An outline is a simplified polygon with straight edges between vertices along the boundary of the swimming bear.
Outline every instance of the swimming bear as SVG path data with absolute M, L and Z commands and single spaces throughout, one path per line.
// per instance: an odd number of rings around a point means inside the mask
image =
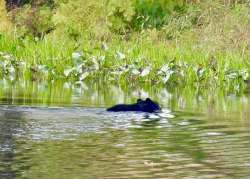
M 136 103 L 132 104 L 119 104 L 111 107 L 106 110 L 109 111 L 116 112 L 129 111 L 135 111 L 148 112 L 150 113 L 155 112 L 161 110 L 160 106 L 155 102 L 150 99 L 151 98 L 146 98 L 146 100 L 138 99 Z

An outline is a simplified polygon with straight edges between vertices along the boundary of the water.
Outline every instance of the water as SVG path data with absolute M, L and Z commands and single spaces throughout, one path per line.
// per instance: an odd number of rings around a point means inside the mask
M 67 83 L 57 82 L 50 84 L 30 82 L 13 82 L 6 80 L 1 82 L 3 86 L 0 91 L 0 178 L 250 178 L 250 123 L 249 119 L 250 113 L 249 105 L 250 101 L 250 96 L 246 93 L 239 94 L 227 93 L 223 91 L 210 91 L 186 88 L 182 89 L 177 89 L 146 87 L 130 87 L 126 86 L 120 87 L 109 85 L 105 86 L 98 84 L 83 84 L 76 86 Z M 157 114 L 138 113 L 134 112 L 124 113 L 108 113 L 105 108 L 116 103 L 124 102 L 128 103 L 136 101 L 139 96 L 144 97 L 150 96 L 162 105 L 163 111 Z

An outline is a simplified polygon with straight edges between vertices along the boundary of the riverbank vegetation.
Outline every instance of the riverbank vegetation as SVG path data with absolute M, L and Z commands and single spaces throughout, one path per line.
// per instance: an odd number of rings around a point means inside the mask
M 117 1 L 113 0 L 42 0 L 38 1 L 32 0 L 13 2 L 0 0 L 1 17 L 0 28 L 1 32 L 0 39 L 0 77 L 12 80 L 19 78 L 27 80 L 64 80 L 79 84 L 83 81 L 88 80 L 102 81 L 113 83 L 148 83 L 156 85 L 198 86 L 206 88 L 211 87 L 224 87 L 237 91 L 241 90 L 247 83 L 249 79 L 250 53 L 250 1 L 210 1 L 132 0 Z

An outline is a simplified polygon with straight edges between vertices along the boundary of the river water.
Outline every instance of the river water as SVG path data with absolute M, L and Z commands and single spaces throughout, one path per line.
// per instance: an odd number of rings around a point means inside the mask
M 36 82 L 13 82 L 2 79 L 0 93 L 0 178 L 107 178 L 250 178 L 250 96 L 247 92 L 243 93 L 233 93 L 217 90 L 211 90 L 185 87 L 181 89 L 175 88 L 144 86 L 140 87 L 105 85 L 98 83 L 73 85 L 65 82 L 42 83 Z M 118 113 L 106 112 L 106 108 L 117 103 L 134 103 L 139 96 L 143 98 L 150 97 L 159 102 L 163 109 L 160 113 L 155 114 L 139 113 L 134 112 Z

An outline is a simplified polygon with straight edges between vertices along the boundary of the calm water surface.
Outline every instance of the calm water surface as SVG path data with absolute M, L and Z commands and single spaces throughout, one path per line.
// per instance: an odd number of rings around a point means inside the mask
M 73 85 L 68 83 L 56 82 L 50 84 L 30 82 L 13 82 L 2 79 L 0 93 L 0 178 L 145 178 L 250 178 L 250 96 L 246 93 L 239 94 L 227 93 L 223 91 L 207 91 L 187 88 L 179 89 L 140 87 L 133 87 L 108 85 L 104 86 L 96 83 Z M 157 114 L 137 113 L 133 112 L 125 113 L 114 113 L 106 112 L 105 108 L 117 103 L 130 103 L 135 101 L 139 96 L 144 98 L 149 96 L 159 102 L 163 108 L 162 112 Z

